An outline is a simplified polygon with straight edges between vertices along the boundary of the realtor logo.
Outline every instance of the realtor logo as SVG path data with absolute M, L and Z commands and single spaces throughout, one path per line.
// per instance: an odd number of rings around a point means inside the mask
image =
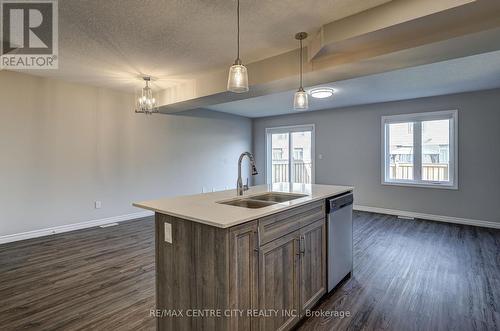
M 1 20 L 2 52 L 0 58 L 0 68 L 5 69 L 58 69 L 58 19 L 57 0 L 35 0 L 31 1 L 11 0 L 0 0 L 1 8 Z

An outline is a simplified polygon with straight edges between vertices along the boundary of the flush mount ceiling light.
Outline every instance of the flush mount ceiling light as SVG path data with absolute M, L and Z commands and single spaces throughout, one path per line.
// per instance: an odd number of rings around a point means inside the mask
M 151 78 L 147 76 L 142 78 L 146 84 L 142 91 L 141 95 L 137 99 L 137 103 L 135 113 L 142 113 L 150 115 L 159 111 L 158 108 L 157 99 L 153 95 L 153 91 L 149 85 Z
M 227 90 L 231 92 L 240 93 L 246 92 L 249 90 L 248 81 L 248 76 L 247 69 L 242 63 L 240 56 L 240 2 L 241 1 L 237 0 L 237 57 L 234 63 L 230 68 L 229 73 L 227 86 Z
M 314 98 L 322 99 L 332 97 L 335 91 L 333 88 L 325 87 L 321 87 L 319 88 L 315 88 L 309 91 L 309 94 Z
M 295 39 L 299 40 L 300 46 L 300 86 L 294 96 L 294 106 L 293 106 L 295 110 L 308 110 L 308 96 L 303 87 L 302 79 L 303 73 L 303 67 L 302 69 L 303 63 L 303 54 L 302 40 L 306 39 L 308 35 L 306 32 L 300 32 L 295 35 Z

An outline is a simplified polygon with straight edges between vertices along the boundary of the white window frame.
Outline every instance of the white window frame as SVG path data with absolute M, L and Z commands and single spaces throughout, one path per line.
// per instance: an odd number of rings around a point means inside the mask
M 289 148 L 291 153 L 289 153 L 289 182 L 293 175 L 292 172 L 293 152 L 292 145 L 293 147 L 292 134 L 290 133 L 296 132 L 311 131 L 311 183 L 314 184 L 315 182 L 315 124 L 306 124 L 304 125 L 286 126 L 266 128 L 266 169 L 266 176 L 265 174 L 267 184 L 272 184 L 272 143 L 271 134 L 280 134 L 289 133 Z
M 453 189 L 458 190 L 458 110 L 446 110 L 444 111 L 430 112 L 407 114 L 387 116 L 382 116 L 381 121 L 381 147 L 381 176 L 383 185 L 391 185 L 432 188 Z M 422 147 L 421 136 L 422 132 L 421 127 L 422 121 L 442 120 L 447 118 L 451 121 L 450 125 L 449 138 L 450 145 L 449 152 L 449 174 L 450 182 L 434 182 L 421 180 Z M 408 122 L 413 122 L 414 153 L 413 168 L 413 180 L 400 180 L 390 179 L 389 173 L 390 167 L 389 145 L 390 141 L 388 126 L 387 124 L 400 123 L 405 123 Z

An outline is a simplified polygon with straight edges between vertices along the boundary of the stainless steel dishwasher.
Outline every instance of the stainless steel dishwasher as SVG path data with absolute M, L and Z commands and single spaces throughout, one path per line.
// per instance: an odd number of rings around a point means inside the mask
M 351 192 L 327 199 L 327 226 L 328 240 L 327 259 L 328 263 L 327 266 L 328 292 L 335 288 L 346 276 L 352 273 L 353 265 L 353 226 L 352 220 L 353 194 Z

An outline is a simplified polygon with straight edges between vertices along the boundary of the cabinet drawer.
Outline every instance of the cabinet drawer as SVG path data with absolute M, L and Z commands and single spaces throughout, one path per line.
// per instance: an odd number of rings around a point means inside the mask
M 259 220 L 259 226 L 260 244 L 262 245 L 301 228 L 317 220 L 325 218 L 325 206 L 324 199 L 320 201 L 297 207 L 286 211 L 263 218 Z

